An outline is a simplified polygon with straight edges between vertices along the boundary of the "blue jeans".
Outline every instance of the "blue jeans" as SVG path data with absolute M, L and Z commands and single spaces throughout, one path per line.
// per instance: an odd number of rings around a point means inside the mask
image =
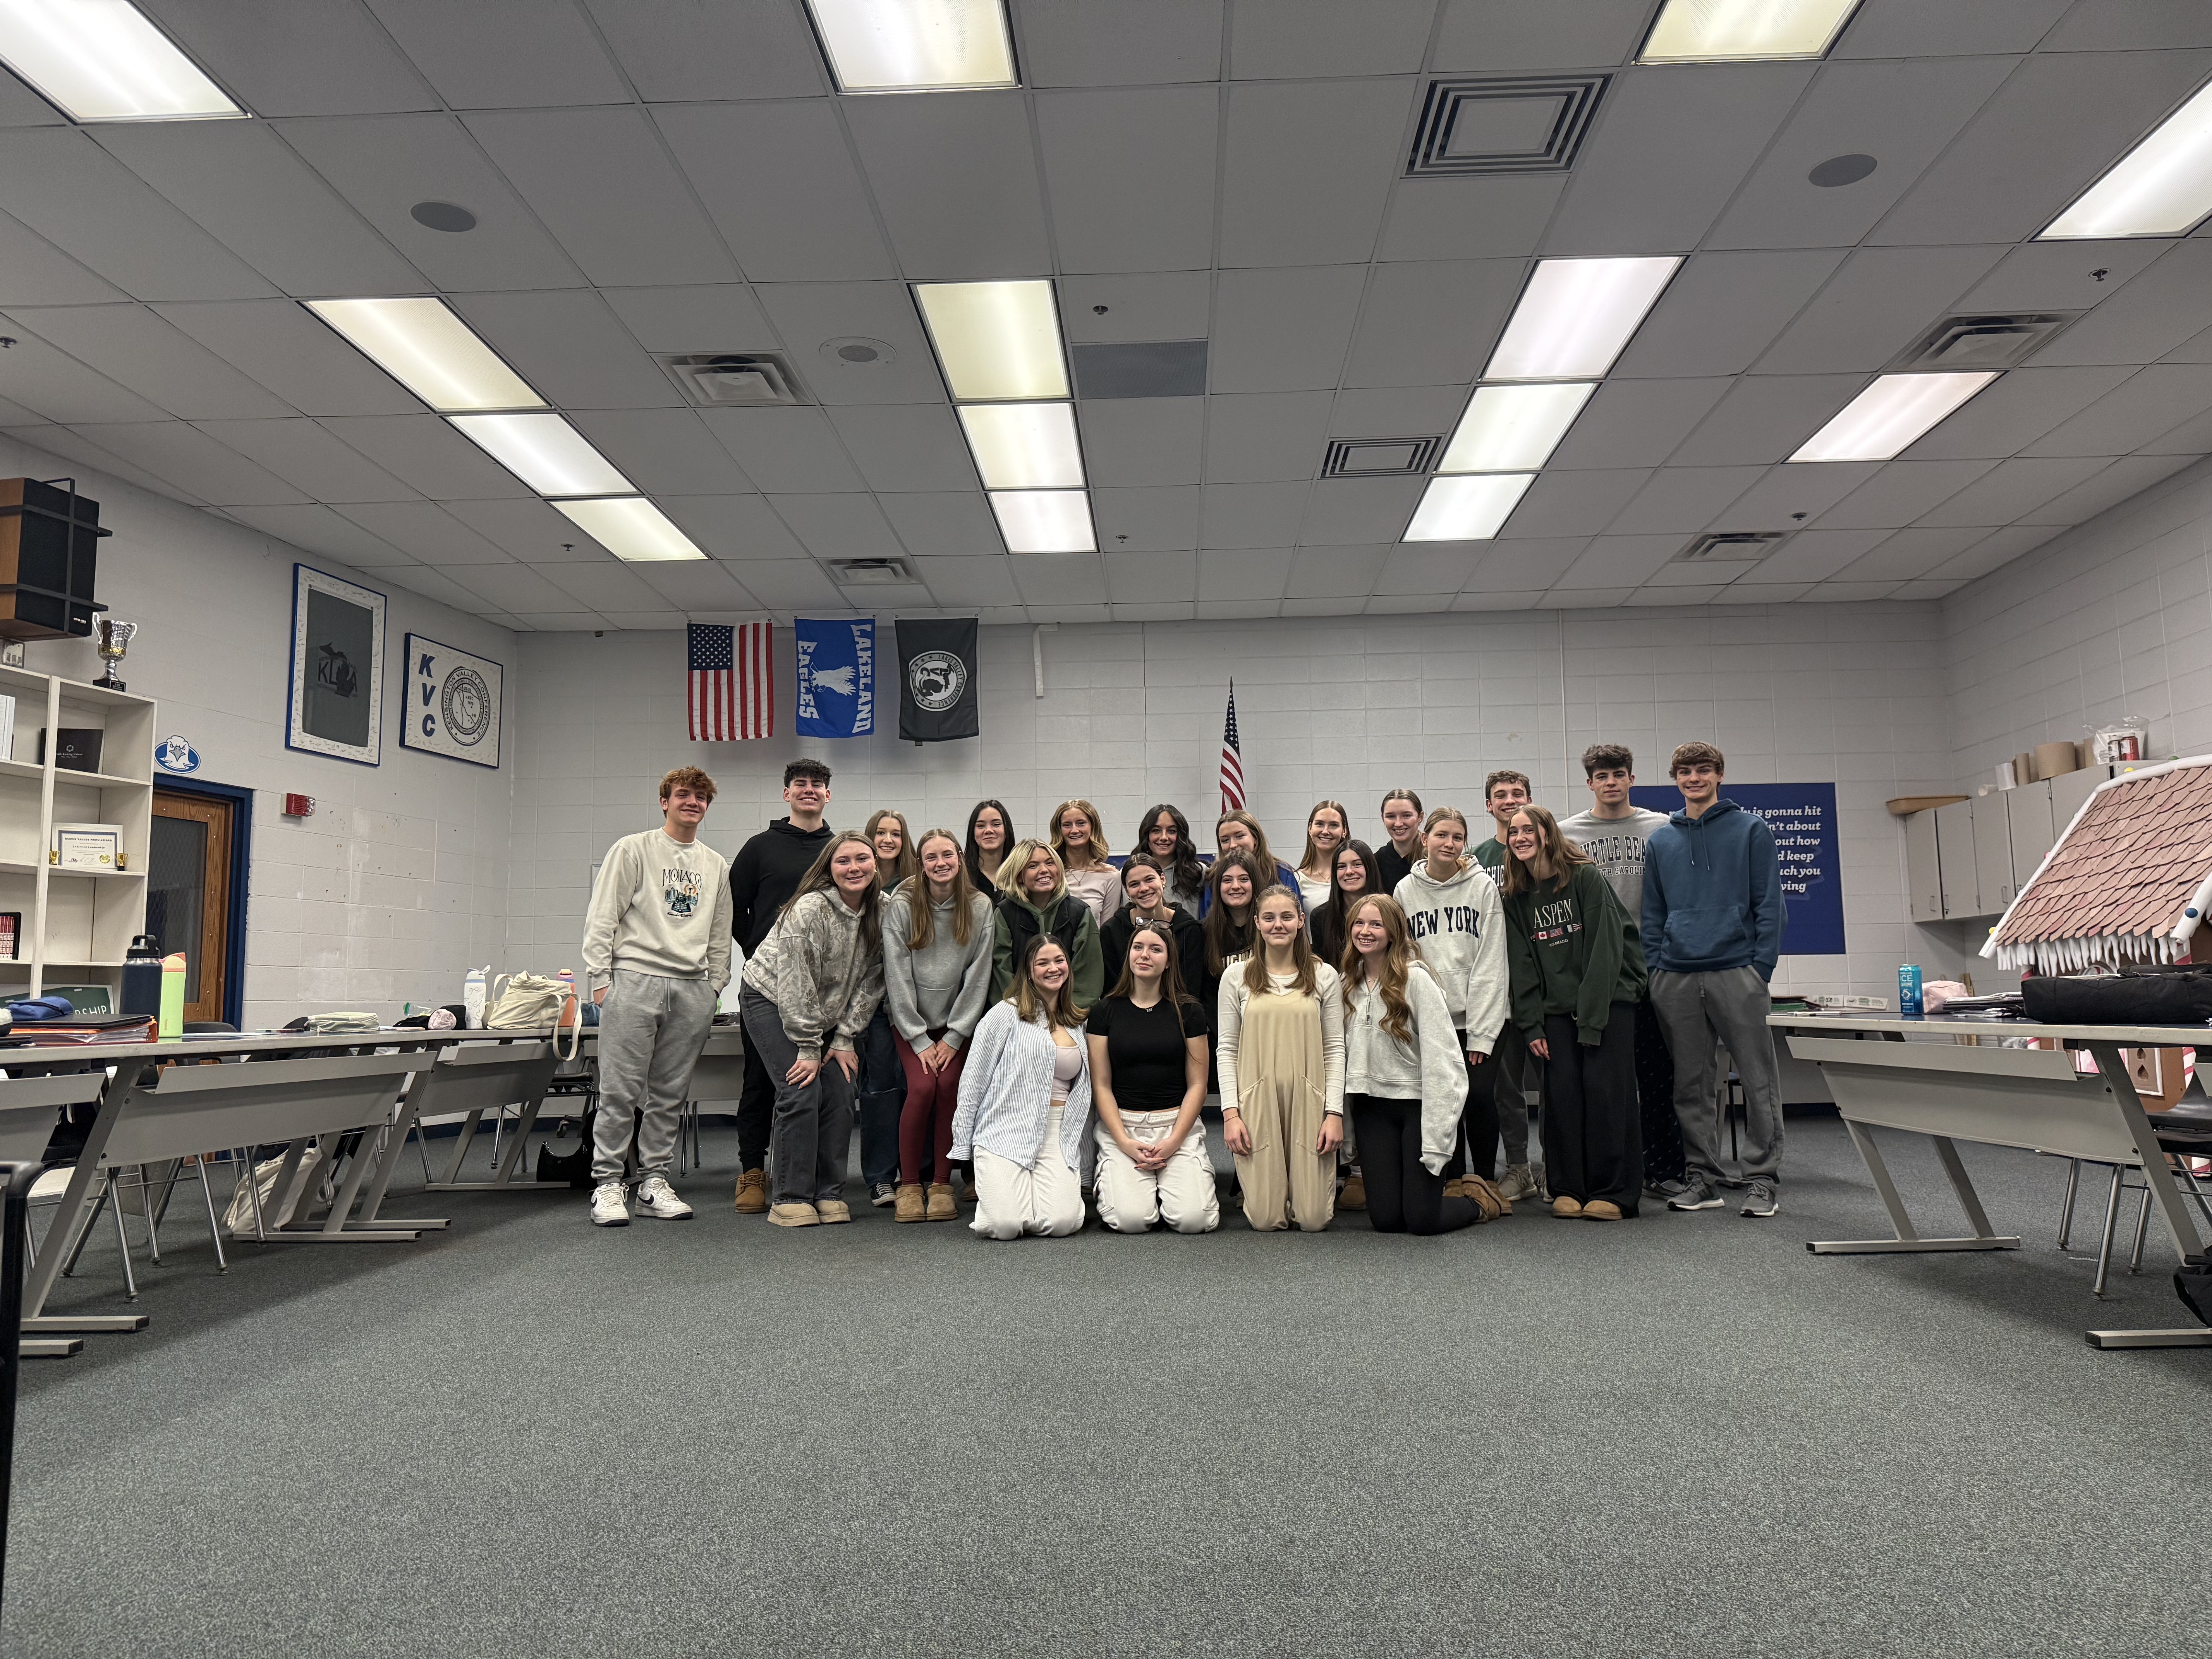
M 885 1009 L 879 1007 L 855 1044 L 860 1062 L 857 1104 L 860 1131 L 860 1162 L 863 1182 L 872 1193 L 879 1186 L 897 1184 L 899 1178 L 899 1126 L 906 1093 L 904 1073 L 896 1049 L 893 1030 Z

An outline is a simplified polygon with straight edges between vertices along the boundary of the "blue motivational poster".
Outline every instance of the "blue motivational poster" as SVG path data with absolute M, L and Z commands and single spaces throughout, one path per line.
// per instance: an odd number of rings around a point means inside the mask
M 1832 783 L 1738 784 L 1723 779 L 1720 794 L 1765 820 L 1774 837 L 1787 915 L 1780 954 L 1786 956 L 1829 956 L 1846 953 L 1835 785 Z M 1630 791 L 1633 805 L 1671 814 L 1682 809 L 1681 793 L 1670 785 L 1638 785 Z
M 795 620 L 797 664 L 797 735 L 847 739 L 872 734 L 875 694 L 875 623 L 873 619 L 824 621 L 801 617 Z

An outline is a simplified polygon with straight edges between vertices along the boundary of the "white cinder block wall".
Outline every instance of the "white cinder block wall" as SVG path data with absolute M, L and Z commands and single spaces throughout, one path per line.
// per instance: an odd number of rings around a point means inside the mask
M 75 477 L 115 535 L 101 543 L 99 594 L 113 616 L 143 625 L 121 672 L 132 690 L 160 700 L 158 734 L 182 733 L 203 756 L 198 778 L 255 790 L 243 1013 L 247 1026 L 279 1024 L 310 1009 L 368 1009 L 396 1017 L 403 1003 L 458 1001 L 462 965 L 504 960 L 511 763 L 495 770 L 401 748 L 403 637 L 410 629 L 505 664 L 514 660 L 511 632 L 270 537 L 0 436 L 0 477 Z M 294 562 L 306 562 L 387 595 L 381 765 L 366 768 L 284 746 Z M 101 666 L 89 641 L 31 642 L 26 665 L 35 671 L 96 678 Z M 315 797 L 315 815 L 295 823 L 279 815 L 284 792 Z M 511 702 L 505 739 L 511 748 L 514 729 Z
M 1785 958 L 1779 986 L 1881 991 L 1915 946 L 1903 914 L 1900 836 L 1882 803 L 1947 781 L 1940 619 L 1933 604 L 1711 608 L 1062 626 L 1044 635 L 1046 696 L 1034 696 L 1031 629 L 988 627 L 981 631 L 981 738 L 920 748 L 897 740 L 895 692 L 880 701 L 878 735 L 862 740 L 693 744 L 685 738 L 684 642 L 679 633 L 530 634 L 517 645 L 529 706 L 518 747 L 511 898 L 513 961 L 547 971 L 574 963 L 591 867 L 612 837 L 652 823 L 655 781 L 671 765 L 702 764 L 721 787 L 705 837 L 727 854 L 781 808 L 780 769 L 793 755 L 815 752 L 834 768 L 832 823 L 857 828 L 875 806 L 898 808 L 918 830 L 937 823 L 960 830 L 980 796 L 1001 798 L 1026 836 L 1061 799 L 1084 795 L 1098 805 L 1112 848 L 1127 850 L 1143 809 L 1163 799 L 1182 805 L 1209 847 L 1225 687 L 1235 676 L 1250 801 L 1280 854 L 1295 861 L 1308 809 L 1322 797 L 1346 801 L 1358 836 L 1379 841 L 1379 796 L 1401 784 L 1477 817 L 1485 772 L 1505 765 L 1531 773 L 1540 800 L 1564 812 L 1588 803 L 1574 756 L 1601 738 L 1630 744 L 1646 781 L 1660 781 L 1671 745 L 1697 737 L 1719 743 L 1738 781 L 1837 781 L 1850 957 Z M 792 637 L 778 635 L 778 669 L 790 674 Z M 778 730 L 792 729 L 786 677 Z

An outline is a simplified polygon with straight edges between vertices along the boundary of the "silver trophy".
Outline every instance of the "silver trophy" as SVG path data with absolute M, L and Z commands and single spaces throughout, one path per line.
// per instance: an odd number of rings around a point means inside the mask
M 117 670 L 140 625 L 134 623 L 102 618 L 98 624 L 98 653 L 106 665 L 103 675 L 92 684 L 101 688 L 121 691 L 126 689 L 125 683 L 117 677 Z

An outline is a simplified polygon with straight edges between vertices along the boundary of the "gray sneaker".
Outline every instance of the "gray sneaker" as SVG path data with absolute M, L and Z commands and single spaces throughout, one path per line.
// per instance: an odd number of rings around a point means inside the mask
M 1722 1208 L 1725 1201 L 1701 1178 L 1692 1178 L 1685 1182 L 1682 1190 L 1668 1200 L 1669 1208 L 1676 1211 L 1687 1212 Z
M 1644 1188 L 1644 1197 L 1664 1201 L 1671 1200 L 1686 1189 L 1686 1183 L 1680 1179 L 1668 1178 L 1655 1182 L 1647 1182 Z
M 1749 1185 L 1740 1213 L 1744 1217 L 1759 1218 L 1771 1218 L 1778 1212 L 1780 1206 L 1778 1194 L 1773 1183 L 1765 1180 L 1753 1180 Z
M 1540 1187 L 1529 1164 L 1521 1164 L 1510 1166 L 1497 1184 L 1503 1197 L 1510 1203 L 1535 1199 Z

